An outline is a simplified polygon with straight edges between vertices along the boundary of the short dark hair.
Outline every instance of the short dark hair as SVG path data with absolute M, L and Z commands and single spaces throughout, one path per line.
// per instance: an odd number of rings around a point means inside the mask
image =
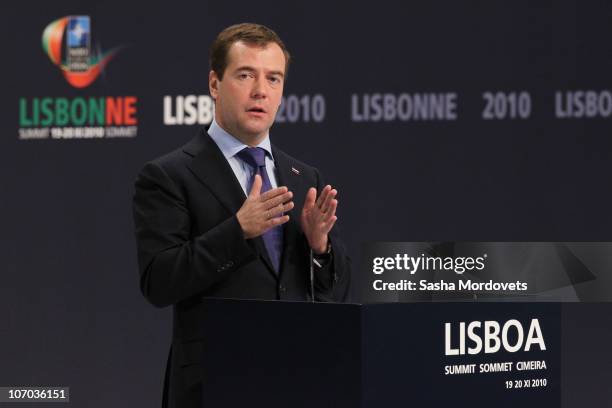
M 290 60 L 290 55 L 282 40 L 273 30 L 263 25 L 252 23 L 242 23 L 227 27 L 218 34 L 211 47 L 210 52 L 210 69 L 214 71 L 221 81 L 228 64 L 228 52 L 231 46 L 235 43 L 241 41 L 249 45 L 264 47 L 271 43 L 276 43 L 281 49 L 285 57 L 285 78 L 286 78 Z

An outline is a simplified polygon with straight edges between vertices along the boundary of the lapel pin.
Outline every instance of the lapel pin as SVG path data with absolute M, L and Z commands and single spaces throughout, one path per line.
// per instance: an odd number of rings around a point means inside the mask
M 299 170 L 295 169 L 297 168 L 291 167 L 292 172 L 293 172 L 298 175 L 300 175 L 300 174 Z

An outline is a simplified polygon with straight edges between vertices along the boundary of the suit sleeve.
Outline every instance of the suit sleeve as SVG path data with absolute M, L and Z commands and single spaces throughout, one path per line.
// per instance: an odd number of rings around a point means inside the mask
M 195 295 L 227 277 L 232 271 L 255 258 L 255 254 L 245 239 L 239 223 L 235 216 L 231 216 L 205 233 L 196 237 L 191 237 L 191 219 L 180 190 L 160 165 L 153 163 L 147 163 L 136 180 L 133 210 L 136 233 L 141 290 L 146 298 L 154 305 L 161 307 L 176 303 Z
M 315 298 L 317 301 L 336 302 L 350 302 L 351 262 L 345 246 L 340 237 L 338 223 L 336 223 L 330 232 L 329 237 L 332 248 L 332 259 L 323 268 L 315 268 L 314 279 Z M 316 170 L 317 184 L 317 191 L 320 192 L 325 185 L 320 175 Z

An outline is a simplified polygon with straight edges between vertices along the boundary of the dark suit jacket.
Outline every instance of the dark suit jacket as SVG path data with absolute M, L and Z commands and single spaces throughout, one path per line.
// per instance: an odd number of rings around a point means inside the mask
M 246 240 L 235 215 L 246 197 L 231 168 L 216 143 L 204 131 L 186 145 L 145 165 L 135 183 L 134 208 L 141 290 L 149 301 L 159 307 L 173 305 L 174 311 L 173 341 L 167 367 L 164 399 L 168 407 L 200 407 L 203 400 L 200 390 L 202 367 L 201 355 L 202 337 L 198 316 L 190 312 L 205 297 L 294 300 L 311 300 L 309 247 L 299 223 L 299 217 L 308 187 L 316 187 L 320 191 L 324 185 L 317 170 L 293 158 L 272 145 L 279 185 L 285 185 L 293 192 L 295 207 L 290 213 L 290 221 L 284 225 L 284 243 L 280 270 L 277 275 L 270 262 L 262 238 Z M 315 270 L 315 301 L 346 301 L 349 294 L 350 269 L 349 260 L 334 228 L 330 236 L 333 254 L 332 261 L 324 268 Z

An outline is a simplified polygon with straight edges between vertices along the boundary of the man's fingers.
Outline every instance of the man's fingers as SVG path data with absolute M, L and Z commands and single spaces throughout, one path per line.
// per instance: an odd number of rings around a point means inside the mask
M 325 199 L 326 199 L 327 195 L 331 189 L 332 189 L 330 185 L 326 185 L 321 192 L 316 202 L 316 205 L 320 208 Z
M 266 218 L 271 218 L 283 213 L 289 211 L 294 208 L 294 204 L 291 200 L 289 203 L 283 204 L 278 205 L 267 210 L 266 209 L 265 215 L 266 213 Z
M 272 189 L 271 189 L 263 193 L 260 197 L 260 201 L 264 202 L 279 195 L 284 194 L 288 192 L 288 188 L 284 186 L 280 187 L 279 187 Z
M 284 215 L 280 217 L 274 217 L 270 219 L 266 222 L 267 227 L 265 231 L 264 232 L 270 229 L 279 225 L 281 225 L 289 221 L 289 217 L 288 215 Z
M 311 187 L 307 192 L 304 204 L 304 209 L 308 209 L 314 206 L 317 192 L 316 189 Z
M 263 203 L 265 209 L 269 209 L 275 207 L 276 207 L 284 203 L 289 201 L 293 197 L 293 193 L 291 191 L 287 191 L 286 193 L 279 195 L 269 199 Z
M 331 231 L 334 225 L 337 220 L 337 216 L 333 216 L 328 222 L 327 227 L 327 232 Z
M 338 200 L 333 199 L 330 203 L 327 212 L 324 213 L 323 221 L 328 223 L 330 219 L 335 216 L 336 211 L 338 203 Z
M 325 200 L 321 206 L 321 211 L 326 214 L 329 210 L 330 205 L 332 201 L 333 201 L 337 194 L 337 190 L 333 189 L 331 189 L 328 193 Z
M 338 217 L 335 214 L 328 217 L 327 218 L 326 216 L 321 225 L 322 232 L 326 234 L 330 232 L 332 228 L 336 221 L 337 221 Z
M 250 197 L 255 198 L 259 195 L 261 190 L 262 184 L 262 179 L 260 175 L 256 174 L 253 180 L 253 182 L 251 190 L 249 194 Z

